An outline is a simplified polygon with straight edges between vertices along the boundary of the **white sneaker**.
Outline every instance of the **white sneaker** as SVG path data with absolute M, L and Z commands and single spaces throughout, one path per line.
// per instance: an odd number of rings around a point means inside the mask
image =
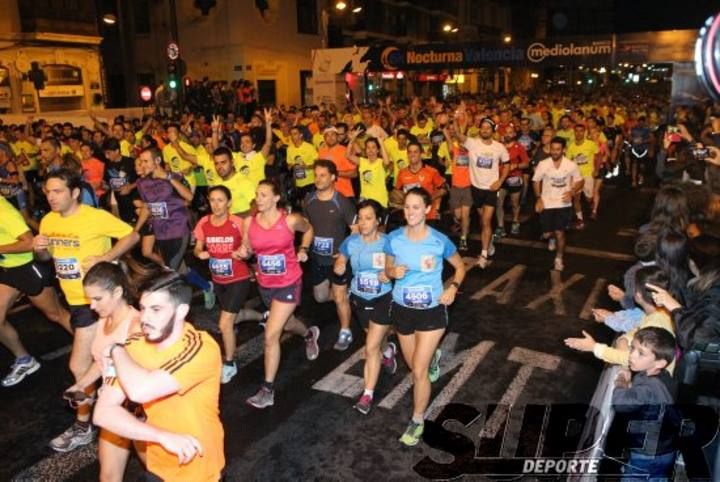
M 25 361 L 16 360 L 12 366 L 10 373 L 3 378 L 2 382 L 2 386 L 7 387 L 13 386 L 19 383 L 28 375 L 35 373 L 41 366 L 39 362 L 34 357 L 29 357 L 29 359 Z
M 491 239 L 488 249 L 488 258 L 494 256 L 496 250 L 495 245 L 495 243 Z
M 231 381 L 231 380 L 237 373 L 237 368 L 235 363 L 230 365 L 223 363 L 222 368 L 221 380 L 221 384 L 225 384 Z
M 489 264 L 489 262 L 488 258 L 484 256 L 480 256 L 478 259 L 477 264 L 481 269 L 485 269 Z
M 556 251 L 557 245 L 556 239 L 554 237 L 550 237 L 548 241 L 548 250 L 552 252 Z
M 563 271 L 564 267 L 563 260 L 560 258 L 555 258 L 554 263 L 554 270 L 557 271 Z

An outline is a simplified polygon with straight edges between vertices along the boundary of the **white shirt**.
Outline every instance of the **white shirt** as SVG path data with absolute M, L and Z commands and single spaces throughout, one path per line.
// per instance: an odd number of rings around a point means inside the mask
M 494 140 L 488 145 L 481 139 L 467 137 L 463 145 L 468 151 L 471 184 L 476 188 L 486 190 L 500 178 L 500 165 L 509 162 L 509 154 L 505 146 L 501 143 Z
M 582 179 L 577 164 L 563 156 L 561 160 L 558 168 L 556 168 L 552 158 L 549 157 L 541 161 L 536 168 L 533 177 L 533 182 L 542 182 L 541 198 L 545 209 L 551 209 L 568 207 L 572 206 L 572 200 L 565 202 L 562 199 L 563 194 L 567 192 L 572 192 L 574 185 Z

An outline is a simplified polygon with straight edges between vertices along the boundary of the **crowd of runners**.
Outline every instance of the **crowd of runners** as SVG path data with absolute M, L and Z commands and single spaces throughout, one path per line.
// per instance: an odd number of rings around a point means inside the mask
M 26 349 L 6 315 L 21 295 L 74 337 L 69 366 L 76 382 L 63 395 L 78 413 L 73 425 L 48 443 L 55 451 L 68 452 L 93 441 L 98 427 L 101 480 L 121 480 L 133 440 L 150 473 L 162 480 L 219 480 L 224 465 L 223 433 L 218 404 L 220 387 L 236 376 L 236 323 L 255 322 L 264 325 L 264 377 L 246 403 L 260 410 L 273 405 L 284 331 L 304 338 L 307 360 L 319 357 L 320 328 L 293 315 L 306 291 L 319 303 L 334 302 L 340 329 L 333 349 L 344 351 L 354 342 L 353 315 L 365 332 L 365 389 L 353 407 L 365 415 L 372 411 L 374 390 L 381 372 L 395 373 L 399 351 L 413 375 L 413 411 L 400 443 L 413 447 L 421 440 L 432 384 L 439 377 L 440 342 L 448 325 L 448 306 L 454 302 L 468 266 L 459 253 L 466 253 L 481 270 L 492 263 L 497 241 L 507 236 L 540 233 L 555 256 L 551 270 L 564 270 L 567 233 L 610 213 L 602 209 L 602 188 L 607 179 L 635 188 L 644 184 L 684 182 L 661 199 L 685 206 L 662 217 L 667 205 L 657 205 L 649 228 L 642 230 L 636 251 L 642 263 L 657 262 L 651 273 L 644 263 L 627 276 L 625 289 L 613 286 L 609 296 L 623 302 L 623 312 L 594 311 L 597 319 L 627 334 L 621 347 L 599 346 L 589 337 L 565 340 L 569 346 L 633 368 L 635 343 L 662 341 L 635 333 L 646 326 L 661 326 L 675 333 L 670 317 L 649 316 L 659 307 L 675 316 L 680 304 L 693 309 L 688 258 L 679 260 L 659 248 L 695 240 L 711 251 L 720 188 L 717 171 L 720 160 L 720 114 L 670 107 L 661 100 L 621 93 L 558 95 L 395 100 L 390 97 L 365 105 L 270 108 L 247 113 L 248 118 L 221 112 L 166 118 L 150 111 L 141 119 L 119 117 L 108 123 L 92 116 L 89 125 L 53 124 L 29 118 L 24 125 L 0 125 L 0 342 L 16 357 L 1 385 L 15 386 L 41 367 Z M 207 310 L 218 304 L 221 345 L 187 321 L 193 293 L 201 293 Z M 705 275 L 699 260 L 692 258 L 696 276 Z M 257 292 L 264 308 L 246 303 Z

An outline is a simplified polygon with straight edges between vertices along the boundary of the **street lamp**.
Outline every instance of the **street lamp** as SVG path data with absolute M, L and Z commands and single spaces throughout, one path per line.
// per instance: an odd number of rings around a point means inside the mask
M 342 11 L 346 9 L 347 5 L 343 0 L 336 2 L 335 7 L 338 10 Z
M 116 16 L 113 14 L 108 13 L 108 14 L 103 15 L 102 19 L 104 23 L 108 25 L 112 25 L 116 24 L 117 20 Z
M 451 24 L 445 24 L 443 27 L 443 31 L 446 32 L 451 32 L 453 28 Z
M 360 6 L 355 7 L 352 11 L 354 13 L 360 13 L 362 11 L 362 7 Z
M 512 40 L 512 39 L 511 35 L 505 35 L 503 38 L 503 42 L 506 43 L 506 44 L 511 42 Z

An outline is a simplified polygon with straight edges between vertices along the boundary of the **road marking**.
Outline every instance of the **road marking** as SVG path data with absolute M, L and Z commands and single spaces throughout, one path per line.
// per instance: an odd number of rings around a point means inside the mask
M 495 297 L 498 304 L 505 304 L 509 303 L 527 267 L 521 264 L 515 266 L 472 295 L 470 300 L 481 300 L 487 296 L 491 296 Z M 505 287 L 498 292 L 497 288 L 505 283 Z
M 503 395 L 489 419 L 488 418 L 480 434 L 480 438 L 495 438 L 507 418 L 508 413 L 511 407 L 516 403 L 519 396 L 528 382 L 533 371 L 538 368 L 550 371 L 555 371 L 558 367 L 561 360 L 559 357 L 519 347 L 514 347 L 507 358 L 508 361 L 520 363 L 522 365 Z
M 635 261 L 636 259 L 634 255 L 578 247 L 566 246 L 565 254 L 575 254 L 603 259 L 607 259 L 617 261 Z M 533 241 L 506 237 L 495 241 L 496 244 L 533 248 L 547 251 L 547 242 Z M 470 236 L 473 240 L 480 240 L 480 234 L 475 234 Z
M 458 391 L 467 381 L 480 363 L 486 356 L 496 343 L 489 341 L 483 341 L 470 350 L 465 350 L 455 358 L 459 361 L 462 360 L 462 366 L 451 380 L 443 389 L 432 402 L 426 411 L 427 419 L 434 420 L 446 405 L 452 401 Z M 441 359 L 441 370 L 447 372 L 453 368 L 443 367 L 442 358 Z
M 554 306 L 554 313 L 557 315 L 565 315 L 566 313 L 564 302 L 562 295 L 563 292 L 578 281 L 584 278 L 584 275 L 577 273 L 572 275 L 571 278 L 564 282 L 562 282 L 560 272 L 552 270 L 551 275 L 552 286 L 549 292 L 540 296 L 526 305 L 526 308 L 534 310 L 544 303 L 552 299 Z
M 68 453 L 54 453 L 30 467 L 22 471 L 11 479 L 14 482 L 33 482 L 37 481 L 50 482 L 66 480 L 83 468 L 97 460 L 97 444 L 94 442 Z
M 598 278 L 595 283 L 580 313 L 579 317 L 584 320 L 589 320 L 592 315 L 592 309 L 596 306 L 598 298 L 604 287 L 605 287 L 606 281 L 604 278 Z

